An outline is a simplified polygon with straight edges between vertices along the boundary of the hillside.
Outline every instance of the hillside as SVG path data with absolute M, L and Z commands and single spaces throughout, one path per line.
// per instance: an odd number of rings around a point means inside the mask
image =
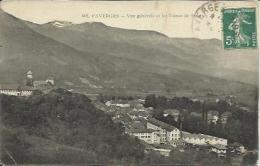
M 128 162 L 140 162 L 144 157 L 143 147 L 138 140 L 125 135 L 122 126 L 118 124 L 114 124 L 109 116 L 105 115 L 102 111 L 97 110 L 86 96 L 78 94 L 74 94 L 61 89 L 51 91 L 49 94 L 42 94 L 34 95 L 29 98 L 22 98 L 10 96 L 0 95 L 1 107 L 1 125 L 0 129 L 1 139 L 1 147 L 0 160 L 5 163 L 13 164 L 12 157 L 17 164 L 30 163 L 39 164 L 39 163 L 80 164 L 86 163 L 97 164 L 106 164 L 115 162 L 119 163 L 127 159 Z
M 186 39 L 176 38 L 170 38 L 160 33 L 152 31 L 129 30 L 112 27 L 107 26 L 101 23 L 95 22 L 91 23 L 75 24 L 70 23 L 62 27 L 55 26 L 59 20 L 42 25 L 32 24 L 25 22 L 32 29 L 41 34 L 68 45 L 76 49 L 86 53 L 90 52 L 97 56 L 107 56 L 111 58 L 120 57 L 127 59 L 133 59 L 144 63 L 165 66 L 170 68 L 189 71 L 210 76 L 249 83 L 253 84 L 257 84 L 256 79 L 258 67 L 257 58 L 257 50 L 234 50 L 224 51 L 220 41 L 216 39 L 204 40 L 194 39 L 190 38 Z M 240 77 L 241 74 L 246 75 L 245 79 Z
M 44 79 L 50 75 L 54 76 L 58 86 L 73 89 L 79 89 L 90 92 L 117 91 L 121 93 L 126 92 L 144 92 L 157 91 L 162 92 L 185 91 L 190 91 L 195 90 L 203 92 L 213 91 L 216 92 L 228 92 L 245 91 L 255 89 L 256 82 L 257 74 L 255 68 L 257 61 L 252 61 L 255 57 L 255 50 L 232 51 L 232 55 L 225 56 L 226 52 L 221 51 L 220 41 L 216 40 L 182 39 L 172 39 L 158 32 L 130 30 L 109 27 L 101 23 L 87 23 L 76 25 L 69 23 L 65 25 L 55 22 L 39 25 L 20 20 L 0 10 L 0 43 L 2 46 L 0 49 L 0 77 L 1 83 L 22 83 L 24 80 L 24 74 L 28 69 L 32 70 L 36 79 Z M 229 63 L 224 60 L 233 59 L 236 55 L 236 61 Z M 248 55 L 248 59 L 244 59 L 244 55 Z M 243 60 L 244 66 L 239 63 Z

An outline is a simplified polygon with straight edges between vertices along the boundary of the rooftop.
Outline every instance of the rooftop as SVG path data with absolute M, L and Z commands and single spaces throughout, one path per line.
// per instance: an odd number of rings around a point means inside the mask
M 223 113 L 222 112 L 221 117 L 227 117 L 232 115 L 232 113 L 231 112 L 227 112 L 227 111 Z
M 228 149 L 227 148 L 226 146 L 220 144 L 216 144 L 214 145 L 210 145 L 213 147 L 217 149 L 224 150 Z
M 201 139 L 212 139 L 210 140 L 214 139 L 216 140 L 220 139 L 224 139 L 225 138 L 220 138 L 208 135 L 200 134 L 185 132 L 183 131 L 182 133 L 184 138 L 188 138 Z
M 176 109 L 167 109 L 162 112 L 167 113 L 171 115 L 179 115 L 180 113 L 180 111 Z
M 151 133 L 157 131 L 155 130 L 143 128 L 131 128 L 131 130 L 130 128 L 128 132 L 131 133 Z
M 243 145 L 237 142 L 233 142 L 235 143 L 230 144 L 230 146 L 237 147 L 243 146 Z
M 202 113 L 195 112 L 191 112 L 190 115 L 193 116 L 202 117 Z
M 171 131 L 177 129 L 177 128 L 168 124 L 158 120 L 154 118 L 148 118 L 148 122 L 160 127 L 168 131 Z
M 135 115 L 136 116 L 141 116 L 145 117 L 149 116 L 149 113 L 145 111 L 132 111 L 127 114 L 129 114 L 133 116 Z
M 208 111 L 208 115 L 217 116 L 219 115 L 218 111 L 213 110 L 209 110 L 211 111 Z
M 32 74 L 32 71 L 30 70 L 26 73 L 30 75 Z
M 35 88 L 28 86 L 24 86 L 17 84 L 0 84 L 0 90 L 26 90 L 30 91 L 35 90 Z

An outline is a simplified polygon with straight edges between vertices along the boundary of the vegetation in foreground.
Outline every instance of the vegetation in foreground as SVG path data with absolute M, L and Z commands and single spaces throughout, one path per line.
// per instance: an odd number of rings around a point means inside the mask
M 1 115 L 2 119 L 1 123 L 1 139 L 2 147 L 1 160 L 5 163 L 69 163 L 83 163 L 100 164 L 118 162 L 138 162 L 144 158 L 144 147 L 140 144 L 138 140 L 125 135 L 121 126 L 112 122 L 111 118 L 95 108 L 87 97 L 83 95 L 71 93 L 61 89 L 51 91 L 49 94 L 35 94 L 28 98 L 24 98 L 2 95 L 0 99 L 1 103 Z
M 1 107 L 1 125 L 0 129 L 1 141 L 1 149 L 0 158 L 3 163 L 12 164 L 16 163 L 21 164 L 57 164 L 85 164 L 122 165 L 141 165 L 164 164 L 188 164 L 211 165 L 213 160 L 215 165 L 230 165 L 229 158 L 223 159 L 218 159 L 214 154 L 202 151 L 193 150 L 189 151 L 181 152 L 177 149 L 172 151 L 169 157 L 164 157 L 155 152 L 152 152 L 148 154 L 144 153 L 144 145 L 137 139 L 124 134 L 123 127 L 119 124 L 115 124 L 108 115 L 101 111 L 96 109 L 89 99 L 85 96 L 80 94 L 72 93 L 62 89 L 56 89 L 47 94 L 36 93 L 28 98 L 0 95 Z M 253 155 L 246 158 L 251 162 Z

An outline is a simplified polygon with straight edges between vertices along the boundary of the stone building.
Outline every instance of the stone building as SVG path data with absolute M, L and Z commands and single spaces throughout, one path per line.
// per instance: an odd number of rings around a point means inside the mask
M 150 129 L 157 130 L 159 134 L 160 138 L 160 143 L 162 143 L 171 142 L 171 141 L 180 139 L 180 130 L 175 127 L 168 124 L 160 121 L 154 118 L 148 118 L 147 125 L 147 129 Z

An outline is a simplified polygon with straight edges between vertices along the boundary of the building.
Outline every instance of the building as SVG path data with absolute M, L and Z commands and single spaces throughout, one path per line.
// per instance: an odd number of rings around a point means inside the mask
M 182 147 L 186 145 L 186 143 L 183 139 L 179 139 L 177 140 L 173 140 L 169 143 L 174 147 Z
M 119 124 L 119 122 L 123 124 L 130 124 L 132 121 L 130 117 L 128 115 L 124 114 L 116 114 L 112 116 L 112 120 L 115 122 L 118 122 Z
M 5 84 L 0 85 L 0 94 L 10 95 L 15 96 L 28 96 L 32 95 L 32 94 L 35 89 L 34 87 L 33 89 L 33 75 L 32 71 L 29 70 L 26 74 L 26 85 L 13 84 L 9 84 L 3 85 Z
M 153 144 L 155 145 L 145 144 L 143 143 L 145 147 L 145 152 L 148 153 L 152 151 L 156 152 L 163 156 L 168 157 L 170 156 L 170 152 L 171 152 L 173 148 L 171 146 L 164 144 Z
M 241 110 L 249 112 L 247 111 L 249 111 L 251 110 L 247 107 L 239 107 Z
M 52 88 L 52 85 L 53 87 L 55 83 L 54 82 L 54 78 L 52 77 L 50 77 L 45 80 L 34 80 L 33 78 L 33 74 L 31 70 L 29 70 L 26 74 L 26 85 L 32 87 L 36 88 L 34 89 L 43 90 L 41 91 L 47 90 Z
M 216 124 L 219 119 L 219 118 L 218 114 L 219 115 L 218 111 L 210 110 L 212 111 L 208 111 L 207 114 L 207 119 L 208 123 L 211 123 Z
M 132 111 L 126 114 L 133 120 L 140 118 L 142 118 L 146 119 L 150 116 L 148 112 L 144 111 Z
M 211 145 L 211 151 L 216 153 L 219 154 L 226 154 L 227 152 L 227 147 L 223 145 L 219 144 L 214 144 L 216 145 Z
M 139 110 L 143 110 L 144 108 L 143 104 L 139 102 L 141 101 L 138 100 L 131 100 L 127 102 L 130 104 L 130 107 L 138 111 Z
M 230 149 L 237 153 L 238 153 L 242 154 L 246 152 L 246 148 L 241 144 L 237 142 L 236 142 L 234 143 L 233 143 L 229 145 Z
M 55 85 L 54 78 L 55 77 L 48 77 L 45 82 L 53 86 Z
M 202 113 L 194 112 L 190 112 L 190 116 L 195 117 L 202 118 L 203 114 L 202 116 Z
M 38 88 L 36 89 L 42 90 L 42 91 L 51 89 L 55 84 L 54 81 L 55 80 L 51 77 L 47 78 L 49 79 L 43 80 L 37 80 L 33 81 L 33 87 Z
M 127 132 L 129 135 L 133 135 L 134 136 L 141 140 L 142 140 L 149 144 L 159 144 L 160 142 L 160 137 L 158 131 L 150 129 L 144 129 L 140 128 L 138 129 L 128 129 Z
M 180 130 L 175 127 L 168 124 L 160 121 L 154 118 L 148 118 L 147 125 L 147 129 L 151 129 L 156 130 L 159 132 L 160 139 L 160 143 L 162 143 L 171 142 L 171 141 L 180 139 Z
M 165 113 L 163 114 L 170 115 L 173 117 L 175 118 L 173 119 L 177 122 L 179 118 L 180 112 L 179 110 L 175 109 L 167 109 L 163 111 Z
M 36 90 L 32 87 L 26 86 L 21 86 L 17 84 L 12 84 L 8 85 L 0 85 L 0 94 L 10 95 L 15 96 L 28 96 L 32 95 L 33 91 L 34 91 Z
M 26 74 L 26 81 L 25 85 L 12 84 L 4 85 L 0 85 L 0 94 L 3 94 L 17 96 L 28 96 L 32 94 L 34 90 L 46 90 L 51 89 L 51 88 L 54 84 L 54 80 L 53 78 L 49 78 L 45 81 L 34 81 L 33 76 L 33 74 L 31 70 L 29 70 Z
M 114 106 L 124 108 L 129 108 L 130 106 L 130 104 L 126 103 L 115 103 L 112 101 L 108 101 L 104 104 L 109 107 Z
M 40 90 L 46 90 L 51 88 L 53 86 L 50 84 L 45 81 L 38 80 L 40 81 L 34 81 L 33 83 L 33 87 L 34 87 Z
M 31 70 L 29 70 L 26 74 L 26 85 L 29 86 L 33 86 L 33 74 Z
M 220 121 L 222 124 L 226 124 L 228 119 L 232 116 L 232 113 L 230 112 L 225 111 L 227 112 L 222 113 L 220 117 Z
M 213 136 L 201 134 L 194 134 L 187 132 L 182 132 L 182 139 L 186 142 L 190 144 L 197 145 L 214 145 L 218 144 L 220 145 L 227 146 L 227 139 L 215 137 Z

